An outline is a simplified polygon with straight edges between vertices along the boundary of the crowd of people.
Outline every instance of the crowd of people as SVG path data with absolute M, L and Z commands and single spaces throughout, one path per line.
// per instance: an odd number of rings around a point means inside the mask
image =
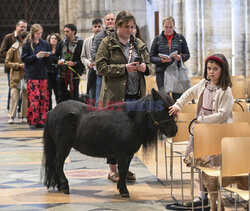
M 156 82 L 159 90 L 164 89 L 164 77 L 167 73 L 168 67 L 175 62 L 179 67 L 181 60 L 185 63 L 190 57 L 188 45 L 184 36 L 176 32 L 174 18 L 170 16 L 164 18 L 162 24 L 163 30 L 160 35 L 155 37 L 149 51 L 141 35 L 140 30 L 132 13 L 123 10 L 117 16 L 111 12 L 104 17 L 104 27 L 101 19 L 97 18 L 92 21 L 92 35 L 84 40 L 76 35 L 78 30 L 74 24 L 65 24 L 64 29 L 65 38 L 61 40 L 58 34 L 52 33 L 47 37 L 47 41 L 41 39 L 43 31 L 42 25 L 34 24 L 30 27 L 30 33 L 26 32 L 28 23 L 24 20 L 18 21 L 14 32 L 5 36 L 1 46 L 1 54 L 5 59 L 5 70 L 7 74 L 10 88 L 7 106 L 10 115 L 9 124 L 15 123 L 17 112 L 21 111 L 21 121 L 26 122 L 32 127 L 43 128 L 46 120 L 46 113 L 53 108 L 52 103 L 52 91 L 55 95 L 56 103 L 68 100 L 79 100 L 79 87 L 80 77 L 85 70 L 87 75 L 87 93 L 93 106 L 102 107 L 112 102 L 116 102 L 136 100 L 144 96 L 146 92 L 146 84 L 144 76 L 150 75 L 152 71 L 151 63 L 155 64 Z M 184 93 L 172 92 L 172 96 L 175 103 L 169 110 L 169 115 L 177 115 L 183 105 L 194 99 L 198 98 L 198 109 L 196 123 L 215 123 L 232 122 L 232 111 L 233 101 L 228 63 L 224 55 L 220 54 L 214 54 L 205 60 L 204 79 Z M 116 158 L 107 158 L 110 170 L 107 178 L 115 183 L 119 180 L 119 175 Z M 187 147 L 186 162 L 188 162 L 192 146 L 192 136 Z M 220 159 L 208 158 L 212 165 L 220 165 Z M 136 180 L 135 174 L 129 171 L 126 180 Z M 198 198 L 194 201 L 200 204 L 201 198 L 206 199 L 206 195 Z
M 22 122 L 26 122 L 32 127 L 43 128 L 46 118 L 47 111 L 53 109 L 52 100 L 52 95 L 54 92 L 56 104 L 69 99 L 79 100 L 79 89 L 80 77 L 85 70 L 87 77 L 87 96 L 92 105 L 97 106 L 104 106 L 111 102 L 135 99 L 138 99 L 145 94 L 145 78 L 142 76 L 152 74 L 150 62 L 156 65 L 156 79 L 159 90 L 163 88 L 164 84 L 164 73 L 167 67 L 175 61 L 188 60 L 190 56 L 186 41 L 183 35 L 176 33 L 174 29 L 175 24 L 173 17 L 169 16 L 163 19 L 163 31 L 160 35 L 155 37 L 149 53 L 147 46 L 143 39 L 133 14 L 123 11 L 119 13 L 119 23 L 115 14 L 111 13 L 104 16 L 104 27 L 101 19 L 97 18 L 93 19 L 91 29 L 93 34 L 84 40 L 77 35 L 77 27 L 73 24 L 66 24 L 64 27 L 64 39 L 61 40 L 59 34 L 53 32 L 47 36 L 46 41 L 42 39 L 43 27 L 38 24 L 34 24 L 30 27 L 30 31 L 25 39 L 22 39 L 22 32 L 27 32 L 27 22 L 22 19 L 17 22 L 15 31 L 5 36 L 2 42 L 0 52 L 1 56 L 5 58 L 5 71 L 7 74 L 9 85 L 7 108 L 9 115 L 9 124 L 20 122 L 16 117 L 18 116 Z M 112 45 L 114 40 L 118 44 L 113 47 L 120 47 L 120 50 L 116 49 L 110 56 L 105 54 L 109 47 L 107 45 L 100 48 L 101 43 L 105 43 L 105 37 L 113 37 L 113 41 L 110 40 L 108 45 Z M 106 55 L 109 56 L 108 62 L 114 62 L 114 64 L 109 63 L 108 70 L 103 62 Z M 164 54 L 168 55 L 176 51 L 173 57 L 167 59 L 158 55 Z M 178 99 L 182 93 L 177 93 L 173 92 L 172 95 L 174 100 Z M 20 59 L 13 58 L 13 52 L 20 57 Z M 121 65 L 116 62 L 121 62 L 126 64 L 126 66 Z M 17 50 L 13 51 L 16 45 Z M 116 80 L 109 80 L 114 77 Z M 124 18 L 125 22 L 121 22 Z M 131 16 L 133 20 L 129 18 Z M 111 59 L 115 61 L 109 61 Z

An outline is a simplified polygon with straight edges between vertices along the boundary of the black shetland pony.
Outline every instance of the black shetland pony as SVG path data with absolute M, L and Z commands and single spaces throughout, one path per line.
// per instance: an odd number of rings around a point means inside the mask
M 176 136 L 177 128 L 174 118 L 168 115 L 168 107 L 174 103 L 167 93 L 152 89 L 151 95 L 148 95 L 137 101 L 121 103 L 110 105 L 99 110 L 95 110 L 95 108 L 77 101 L 68 101 L 58 104 L 53 110 L 48 113 L 43 135 L 44 149 L 43 157 L 44 181 L 44 185 L 48 187 L 56 187 L 68 195 L 69 189 L 68 181 L 63 171 L 64 161 L 69 154 L 72 147 L 78 151 L 89 156 L 106 158 L 109 157 L 116 157 L 118 161 L 118 167 L 120 178 L 118 182 L 117 187 L 122 197 L 129 197 L 129 193 L 125 181 L 130 162 L 133 156 L 139 149 L 141 145 L 146 148 L 153 146 L 157 143 L 157 133 L 159 131 L 169 137 Z

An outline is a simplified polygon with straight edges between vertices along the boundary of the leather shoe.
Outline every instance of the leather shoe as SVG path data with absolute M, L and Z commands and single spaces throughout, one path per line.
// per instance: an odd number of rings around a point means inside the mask
M 136 179 L 136 175 L 130 171 L 129 170 L 126 177 L 126 181 L 135 181 Z

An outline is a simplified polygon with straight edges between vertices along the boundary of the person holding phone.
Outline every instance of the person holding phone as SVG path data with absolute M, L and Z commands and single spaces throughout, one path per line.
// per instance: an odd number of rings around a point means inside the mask
M 43 128 L 46 121 L 49 104 L 48 80 L 47 71 L 47 65 L 49 54 L 44 52 L 49 52 L 50 48 L 47 42 L 41 39 L 43 31 L 42 25 L 38 24 L 33 24 L 30 29 L 30 33 L 28 34 L 27 38 L 22 47 L 22 51 L 21 58 L 25 64 L 25 68 L 27 83 L 27 95 L 28 101 L 27 118 L 27 122 L 32 129 L 34 127 L 39 128 Z
M 156 79 L 157 85 L 159 90 L 164 87 L 164 72 L 175 60 L 179 62 L 182 58 L 183 62 L 187 61 L 190 57 L 190 55 L 187 43 L 183 35 L 178 33 L 174 30 L 175 26 L 175 21 L 173 17 L 169 16 L 168 16 L 163 19 L 162 25 L 163 23 L 163 29 L 162 33 L 154 38 L 150 51 L 150 61 L 156 65 Z M 178 93 L 172 92 L 172 96 L 175 102 L 182 94 L 183 93 Z M 169 57 L 165 56 L 163 55 L 168 55 Z
M 106 105 L 123 101 L 129 101 L 138 99 L 144 96 L 146 91 L 146 87 L 144 75 L 149 75 L 151 68 L 148 51 L 146 44 L 132 34 L 132 31 L 136 23 L 135 17 L 129 12 L 122 10 L 117 16 L 115 23 L 116 31 L 105 37 L 100 44 L 96 57 L 96 62 L 98 74 L 102 76 L 102 84 L 100 94 L 100 102 L 104 105 Z M 116 158 L 108 158 L 107 162 L 110 166 L 110 171 L 108 177 L 109 180 L 116 182 L 120 179 L 117 170 L 117 162 Z M 128 172 L 126 180 L 136 180 L 135 176 L 132 172 Z M 141 58 L 141 65 L 139 61 L 134 60 L 139 57 Z

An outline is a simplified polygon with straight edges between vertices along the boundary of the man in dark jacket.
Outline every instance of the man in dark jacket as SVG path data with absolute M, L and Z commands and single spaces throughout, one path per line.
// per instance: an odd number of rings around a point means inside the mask
M 26 31 L 27 29 L 27 24 L 26 20 L 22 19 L 21 19 L 17 22 L 15 31 L 6 35 L 5 36 L 3 39 L 0 50 L 0 54 L 1 58 L 5 59 L 7 52 L 13 44 L 17 41 L 18 41 L 18 36 L 22 31 Z M 7 74 L 8 80 L 8 86 L 10 86 L 10 68 L 5 65 L 4 68 L 5 73 Z M 7 110 L 9 110 L 10 98 L 10 87 L 8 93 L 7 106 Z M 18 111 L 22 110 L 21 109 L 19 105 Z M 21 105 L 21 103 L 18 104 Z
M 58 81 L 59 87 L 59 102 L 71 99 L 75 100 L 79 100 L 79 87 L 80 77 L 84 69 L 84 66 L 81 60 L 81 54 L 83 42 L 82 38 L 76 36 L 77 29 L 75 25 L 71 24 L 65 24 L 64 29 L 65 39 L 60 43 L 59 43 L 55 53 L 56 58 L 55 59 L 59 66 L 59 77 Z M 69 86 L 69 91 L 67 90 Z
M 95 61 L 96 56 L 99 46 L 103 39 L 113 31 L 114 31 L 115 15 L 112 13 L 110 13 L 106 15 L 104 19 L 105 29 L 97 34 L 94 39 L 92 44 L 91 53 L 92 60 Z M 96 102 L 98 102 L 100 93 L 102 80 L 102 76 L 97 75 L 96 84 L 96 95 L 95 93 L 96 98 Z M 96 72 L 97 74 L 97 71 Z

